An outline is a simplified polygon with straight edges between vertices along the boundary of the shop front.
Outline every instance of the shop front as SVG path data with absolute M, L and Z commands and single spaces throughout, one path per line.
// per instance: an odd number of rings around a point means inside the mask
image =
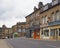
M 39 29 L 35 29 L 34 32 L 34 39 L 40 39 L 40 30 Z
M 41 34 L 41 39 L 49 39 L 50 37 L 50 29 L 48 28 L 43 28 L 40 30 Z
M 34 29 L 34 39 L 40 39 L 40 27 L 39 26 L 35 26 Z
M 60 40 L 60 26 L 58 25 L 59 26 L 54 26 L 50 27 L 51 33 L 50 39 Z
M 41 39 L 45 39 L 56 40 L 60 40 L 60 26 L 52 26 L 45 28 L 41 29 L 40 33 L 41 31 Z
M 48 23 L 50 30 L 50 39 L 59 40 L 60 40 L 60 20 L 55 21 L 51 22 Z
M 32 36 L 32 32 L 31 28 L 27 29 L 26 30 L 26 37 L 28 38 L 32 38 L 33 34 Z

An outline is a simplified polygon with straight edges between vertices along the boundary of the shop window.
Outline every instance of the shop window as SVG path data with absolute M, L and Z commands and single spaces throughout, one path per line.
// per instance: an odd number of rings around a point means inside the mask
M 60 28 L 59 30 L 59 37 L 60 35 Z
M 51 30 L 51 36 L 54 36 L 55 34 L 55 30 L 53 30 L 55 29 Z
M 49 30 L 45 30 L 44 33 L 45 36 L 49 36 Z
M 59 31 L 59 35 L 60 37 L 60 33 Z

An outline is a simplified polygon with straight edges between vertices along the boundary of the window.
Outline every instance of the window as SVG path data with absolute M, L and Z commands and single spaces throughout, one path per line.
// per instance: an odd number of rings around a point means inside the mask
M 18 32 L 21 32 L 21 29 L 18 29 Z
M 49 36 L 49 30 L 44 30 L 44 34 L 45 36 Z
M 59 32 L 59 37 L 60 35 L 60 30 Z
M 48 9 L 48 5 L 46 5 L 43 10 L 44 10 L 44 11 Z
M 60 13 L 58 9 L 56 12 L 56 20 L 60 20 Z
M 46 22 L 45 20 L 46 24 L 47 22 L 47 17 L 45 17 Z
M 47 16 L 43 17 L 43 24 L 46 23 L 47 23 L 47 17 L 45 17 Z
M 51 36 L 54 36 L 55 34 L 55 30 L 53 28 L 51 31 Z
M 25 29 L 22 29 L 22 32 L 25 32 Z
M 59 30 L 59 37 L 60 35 L 60 28 Z
M 43 25 L 44 23 L 44 17 L 42 19 L 43 21 Z
M 33 22 L 30 22 L 30 26 L 33 26 Z
M 54 0 L 56 1 L 52 2 L 52 6 L 53 6 L 57 4 L 58 4 L 58 0 Z
M 55 16 L 54 11 L 51 16 L 51 20 L 52 22 L 55 21 Z

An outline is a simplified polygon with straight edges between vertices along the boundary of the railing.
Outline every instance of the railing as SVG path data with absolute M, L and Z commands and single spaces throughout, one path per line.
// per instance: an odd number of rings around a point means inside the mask
M 50 26 L 55 25 L 59 25 L 60 23 L 60 19 L 59 21 L 49 22 L 48 25 Z

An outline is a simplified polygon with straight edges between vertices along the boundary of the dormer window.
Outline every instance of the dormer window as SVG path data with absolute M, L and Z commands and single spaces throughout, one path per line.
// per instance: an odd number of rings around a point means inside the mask
M 58 0 L 56 0 L 52 2 L 52 6 L 56 5 L 57 3 L 58 5 Z
M 43 12 L 44 11 L 48 9 L 48 5 L 44 6 Z
M 44 6 L 43 11 L 44 11 L 50 8 L 51 8 L 52 4 L 51 6 L 51 3 L 48 3 Z

